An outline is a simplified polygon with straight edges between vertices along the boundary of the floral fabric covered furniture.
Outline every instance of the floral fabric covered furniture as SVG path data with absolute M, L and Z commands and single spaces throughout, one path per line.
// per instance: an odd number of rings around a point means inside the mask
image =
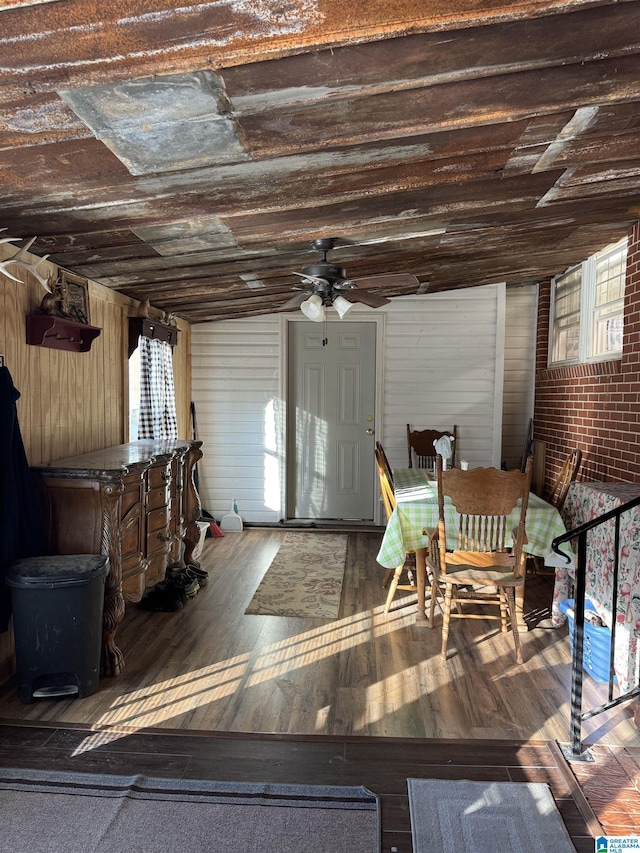
M 613 615 L 613 581 L 615 524 L 613 520 L 587 532 L 586 597 L 592 601 L 599 615 L 607 626 L 611 629 L 614 617 L 617 624 L 614 658 L 614 667 L 621 693 L 638 683 L 638 674 L 640 627 L 640 508 L 637 507 L 623 514 L 620 521 L 620 544 L 617 609 Z M 640 484 L 573 482 L 570 487 L 562 513 L 568 531 L 640 496 Z M 572 597 L 573 569 L 557 566 L 555 573 L 552 619 L 557 628 L 567 621 L 559 606 L 562 600 Z

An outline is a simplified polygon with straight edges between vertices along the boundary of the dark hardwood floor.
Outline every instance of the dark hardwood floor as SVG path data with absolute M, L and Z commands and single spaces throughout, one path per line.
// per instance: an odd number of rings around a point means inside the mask
M 0 725 L 0 761 L 3 766 L 114 774 L 144 774 L 157 777 L 214 778 L 218 780 L 308 784 L 363 785 L 381 797 L 382 852 L 413 853 L 406 778 L 468 779 L 476 781 L 532 781 L 548 783 L 578 853 L 593 853 L 593 837 L 598 831 L 595 821 L 589 826 L 581 812 L 571 787 L 558 764 L 553 745 L 543 742 L 412 740 L 353 737 L 262 735 L 152 731 L 127 734 L 93 732 L 89 729 L 52 726 L 22 726 Z
M 447 662 L 439 659 L 439 631 L 415 625 L 415 595 L 400 592 L 390 614 L 383 614 L 382 571 L 375 562 L 381 534 L 372 531 L 350 533 L 340 614 L 337 620 L 245 615 L 245 610 L 286 531 L 246 529 L 243 534 L 207 541 L 202 561 L 210 582 L 178 613 L 153 613 L 130 603 L 117 637 L 127 664 L 119 678 L 102 680 L 96 693 L 84 699 L 42 700 L 26 705 L 18 702 L 15 677 L 0 687 L 0 761 L 4 766 L 57 768 L 80 771 L 322 784 L 364 784 L 382 797 L 383 851 L 411 851 L 406 779 L 412 777 L 548 782 L 578 851 L 591 853 L 595 834 L 640 834 L 640 740 L 633 722 L 633 709 L 622 706 L 590 725 L 585 736 L 593 745 L 594 763 L 567 765 L 556 743 L 568 741 L 570 661 L 566 629 L 551 629 L 548 623 L 553 577 L 528 578 L 526 604 L 531 629 L 523 637 L 525 664 L 515 665 L 512 638 L 484 622 L 457 622 Z M 601 686 L 587 683 L 586 700 L 598 704 Z

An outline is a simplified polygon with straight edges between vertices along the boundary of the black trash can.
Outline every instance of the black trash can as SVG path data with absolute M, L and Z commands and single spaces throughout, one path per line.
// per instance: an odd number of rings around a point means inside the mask
M 12 591 L 16 662 L 18 681 L 18 695 L 21 702 L 30 703 L 35 698 L 69 697 L 74 696 L 81 698 L 96 691 L 99 680 L 105 583 L 109 565 L 108 557 L 101 555 L 66 555 L 27 558 L 15 562 L 8 570 L 6 580 Z

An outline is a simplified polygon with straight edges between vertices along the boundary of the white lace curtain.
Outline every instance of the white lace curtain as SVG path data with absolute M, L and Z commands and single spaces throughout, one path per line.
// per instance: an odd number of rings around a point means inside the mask
M 139 340 L 140 372 L 140 408 L 138 434 L 139 439 L 150 439 L 173 440 L 177 439 L 177 423 L 171 346 L 166 342 L 141 336 Z

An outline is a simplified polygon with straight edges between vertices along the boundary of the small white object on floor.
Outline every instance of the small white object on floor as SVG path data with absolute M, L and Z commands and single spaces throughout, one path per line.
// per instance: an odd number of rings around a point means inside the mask
M 230 512 L 222 517 L 220 524 L 220 528 L 224 531 L 231 532 L 231 531 L 242 532 L 243 528 L 243 520 L 237 512 L 237 507 L 235 499 L 232 499 L 231 508 Z
M 202 553 L 205 541 L 207 531 L 209 528 L 209 522 L 198 521 L 197 525 L 199 529 L 199 539 L 198 543 L 194 549 L 192 555 L 193 559 L 198 559 Z

